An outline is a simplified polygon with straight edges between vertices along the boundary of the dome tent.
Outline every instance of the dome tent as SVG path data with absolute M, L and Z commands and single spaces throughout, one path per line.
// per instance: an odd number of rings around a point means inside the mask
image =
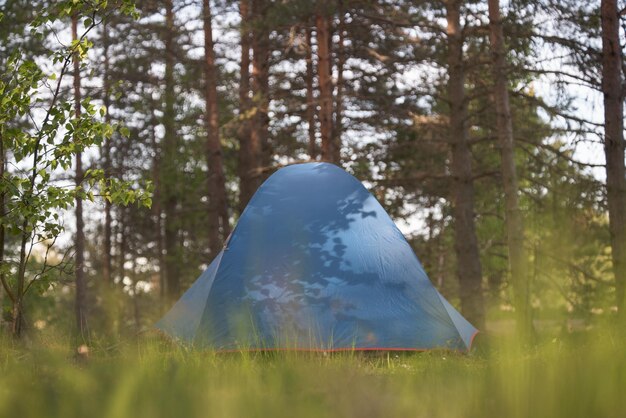
M 224 248 L 192 286 L 155 326 L 172 337 L 200 346 L 223 350 L 261 350 L 284 349 L 315 350 L 424 350 L 434 348 L 469 350 L 477 330 L 455 310 L 432 285 L 410 246 L 383 208 L 358 180 L 338 167 L 328 163 L 304 163 L 285 167 L 273 174 L 257 191 L 245 209 Z

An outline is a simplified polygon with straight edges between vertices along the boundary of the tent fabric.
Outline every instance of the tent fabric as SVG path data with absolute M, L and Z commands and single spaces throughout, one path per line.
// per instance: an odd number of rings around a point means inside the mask
M 454 309 L 432 285 L 418 259 L 402 234 L 380 204 L 358 180 L 338 167 L 328 163 L 308 163 L 288 166 L 277 171 L 257 191 L 242 214 L 226 246 L 194 284 L 155 326 L 181 341 L 219 350 L 258 350 L 281 349 L 319 350 L 423 350 L 437 348 L 468 350 L 477 330 Z

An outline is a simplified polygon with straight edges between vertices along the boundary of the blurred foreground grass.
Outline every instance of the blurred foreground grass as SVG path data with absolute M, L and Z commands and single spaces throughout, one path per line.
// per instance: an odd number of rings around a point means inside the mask
M 111 350 L 92 348 L 88 358 L 77 360 L 66 338 L 41 337 L 22 348 L 11 341 L 0 341 L 0 417 L 225 417 L 530 417 L 626 417 L 626 352 L 623 339 L 608 331 L 589 333 L 573 338 L 547 340 L 530 349 L 521 350 L 513 344 L 491 342 L 488 348 L 466 355 L 443 352 L 368 355 L 347 353 L 331 355 L 298 353 L 260 354 L 219 354 L 189 350 L 152 339 L 120 344 Z

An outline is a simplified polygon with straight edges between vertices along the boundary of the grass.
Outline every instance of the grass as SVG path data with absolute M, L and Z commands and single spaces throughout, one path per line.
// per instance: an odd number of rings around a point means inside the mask
M 626 352 L 622 339 L 609 332 L 598 331 L 573 338 L 545 340 L 531 349 L 522 350 L 511 343 L 493 342 L 489 348 L 467 355 L 433 351 L 428 353 L 367 355 L 346 353 L 329 355 L 300 353 L 248 354 L 219 354 L 189 350 L 150 338 L 121 344 L 113 350 L 92 349 L 87 359 L 76 359 L 66 338 L 43 337 L 31 342 L 27 348 L 6 340 L 0 343 L 0 417 L 108 417 L 112 418 L 169 417 L 421 417 L 617 417 L 626 415 Z

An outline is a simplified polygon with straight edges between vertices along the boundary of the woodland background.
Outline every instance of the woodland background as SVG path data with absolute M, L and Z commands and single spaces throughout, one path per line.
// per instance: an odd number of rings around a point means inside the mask
M 0 76 L 7 86 L 14 67 L 9 58 L 19 51 L 19 62 L 35 61 L 48 74 L 59 73 L 64 61 L 53 59 L 55 52 L 70 54 L 55 94 L 51 78 L 43 78 L 33 89 L 42 100 L 28 104 L 27 112 L 0 119 L 2 138 L 0 292 L 3 332 L 16 334 L 48 328 L 76 329 L 85 341 L 110 334 L 132 336 L 148 328 L 180 296 L 220 250 L 245 205 L 262 181 L 283 165 L 312 160 L 332 161 L 362 180 L 401 227 L 436 287 L 478 328 L 497 331 L 499 321 L 516 318 L 521 335 L 532 334 L 532 318 L 560 327 L 613 318 L 623 305 L 626 280 L 626 184 L 623 129 L 625 4 L 615 1 L 548 0 L 472 1 L 341 0 L 337 1 L 269 0 L 138 0 L 133 12 L 126 1 L 0 1 Z M 66 143 L 60 139 L 85 112 L 110 127 L 92 146 L 68 150 L 72 162 L 63 167 L 49 166 L 32 177 L 76 191 L 69 200 L 45 215 L 60 225 L 39 237 L 36 230 L 20 227 L 26 216 L 10 209 L 27 196 L 13 190 L 29 190 L 20 182 L 33 167 L 22 159 L 36 150 L 8 137 L 39 130 L 43 108 L 55 97 L 74 106 L 66 111 L 71 124 L 49 135 L 53 144 L 73 143 L 82 133 L 70 134 Z M 94 186 L 85 194 L 84 180 L 97 171 L 128 186 L 115 198 Z M 128 191 L 152 193 L 136 205 Z M 43 15 L 49 19 L 33 29 L 32 22 Z M 76 49 L 84 32 L 90 44 Z

